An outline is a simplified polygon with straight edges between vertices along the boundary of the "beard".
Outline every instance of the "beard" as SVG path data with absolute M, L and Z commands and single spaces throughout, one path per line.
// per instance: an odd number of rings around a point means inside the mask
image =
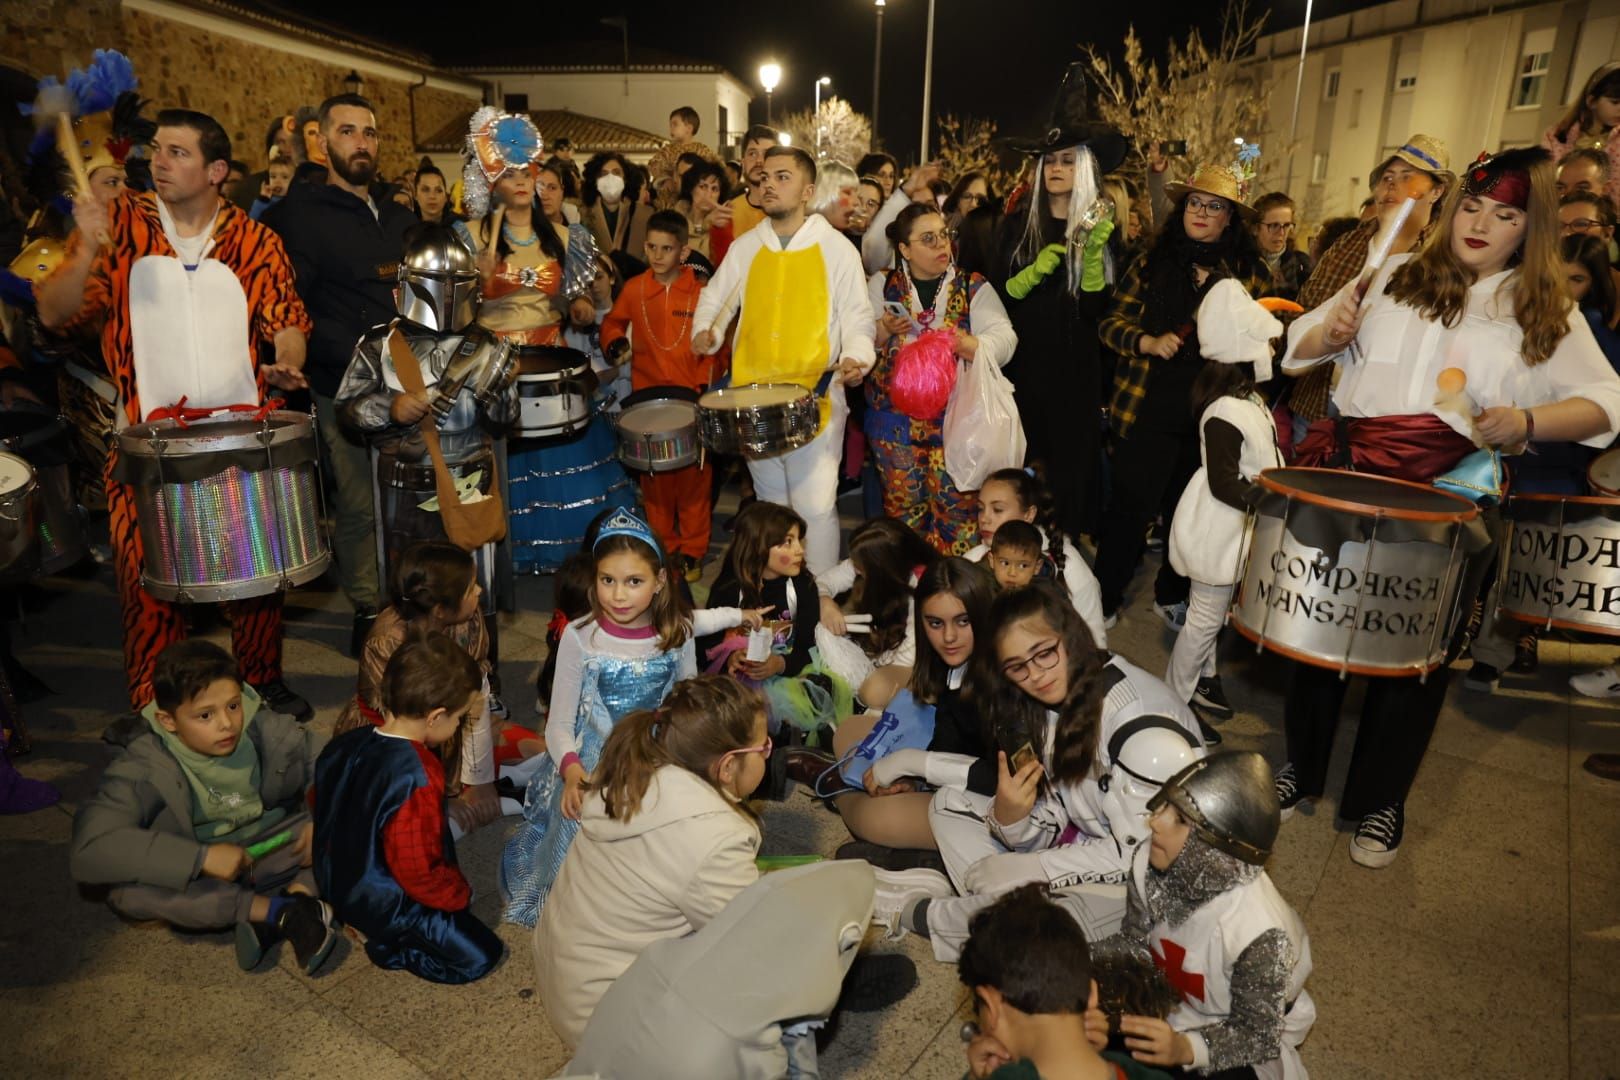
M 330 158 L 330 166 L 346 183 L 357 186 L 369 186 L 376 174 L 376 160 L 369 155 L 357 154 L 345 158 L 332 154 Z

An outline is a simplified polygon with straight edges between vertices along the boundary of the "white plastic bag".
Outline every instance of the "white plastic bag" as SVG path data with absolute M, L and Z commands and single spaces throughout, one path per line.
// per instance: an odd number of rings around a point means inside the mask
M 1023 466 L 1026 443 L 1014 398 L 1013 387 L 994 363 L 979 362 L 965 365 L 966 369 L 958 380 L 943 419 L 944 458 L 947 472 L 960 491 L 976 491 L 988 476 L 999 469 Z

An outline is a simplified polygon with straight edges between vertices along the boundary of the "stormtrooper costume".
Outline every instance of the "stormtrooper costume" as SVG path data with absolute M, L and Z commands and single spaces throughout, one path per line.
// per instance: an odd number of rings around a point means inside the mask
M 927 927 L 937 960 L 954 961 L 967 938 L 971 917 L 1008 890 L 1029 882 L 1043 882 L 1093 939 L 1116 932 L 1125 914 L 1126 886 L 1133 850 L 1147 846 L 1146 803 L 1162 781 L 1204 753 L 1194 714 L 1155 677 L 1115 655 L 1104 667 L 1105 692 L 1096 753 L 1089 776 L 1042 794 L 1027 817 L 1006 827 L 996 822 L 991 812 L 994 799 L 953 787 L 940 788 L 930 807 L 930 823 L 952 883 L 961 896 L 931 899 L 926 912 Z M 1049 712 L 1042 760 L 1049 771 L 1053 755 L 1057 713 Z
M 1193 827 L 1178 857 L 1162 872 L 1149 865 L 1150 845 L 1141 845 L 1132 864 L 1128 910 L 1120 933 L 1095 945 L 1096 955 L 1125 950 L 1159 967 L 1181 1000 L 1166 1019 L 1174 1030 L 1188 1037 L 1195 1058 L 1186 1068 L 1205 1073 L 1250 1066 L 1261 1080 L 1308 1080 L 1297 1049 L 1315 1021 L 1315 1005 L 1304 985 L 1312 966 L 1305 925 L 1261 869 L 1275 842 L 1280 819 L 1271 769 L 1257 752 L 1224 752 L 1196 761 L 1178 772 L 1148 804 L 1151 813 L 1168 803 Z

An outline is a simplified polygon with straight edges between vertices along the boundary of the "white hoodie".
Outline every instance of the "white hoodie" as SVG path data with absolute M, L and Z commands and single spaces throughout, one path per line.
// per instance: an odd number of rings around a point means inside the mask
M 656 771 L 639 810 L 628 823 L 609 818 L 599 793 L 584 802 L 580 827 L 533 934 L 532 950 L 541 1002 L 554 1029 L 568 1047 L 576 1047 L 599 1000 L 646 946 L 661 939 L 682 937 L 704 927 L 759 876 L 755 862 L 760 840 L 759 829 L 708 781 L 677 765 L 667 765 Z

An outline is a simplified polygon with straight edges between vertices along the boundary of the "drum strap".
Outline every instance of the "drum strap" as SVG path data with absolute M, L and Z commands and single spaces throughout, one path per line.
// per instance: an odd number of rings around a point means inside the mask
M 436 414 L 430 408 L 420 422 L 419 427 L 433 461 L 442 523 L 450 540 L 467 551 L 474 551 L 486 544 L 503 539 L 507 532 L 507 519 L 500 497 L 498 484 L 492 484 L 489 493 L 479 502 L 463 503 L 458 495 L 454 478 L 448 468 L 440 445 Z M 409 393 L 428 395 L 417 357 L 396 328 L 388 334 L 388 346 L 397 374 Z

